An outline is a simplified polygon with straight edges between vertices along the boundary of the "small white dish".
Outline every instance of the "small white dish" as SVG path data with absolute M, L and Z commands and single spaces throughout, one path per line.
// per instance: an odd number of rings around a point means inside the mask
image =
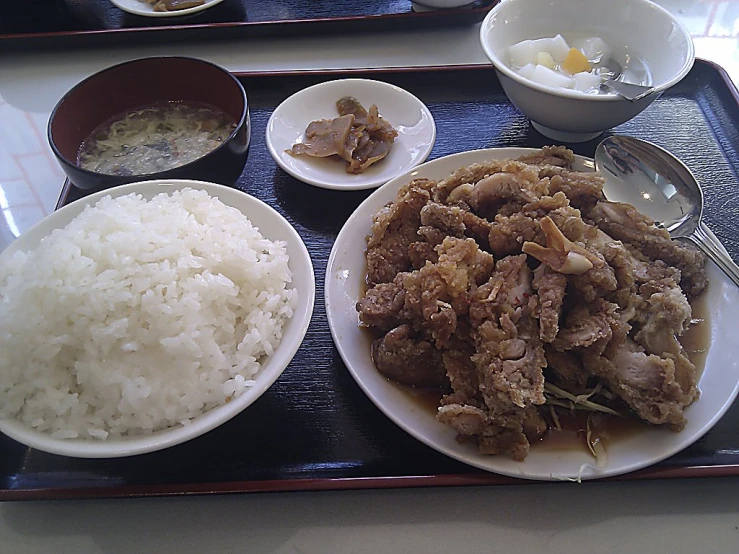
M 230 402 L 216 407 L 195 418 L 187 425 L 169 428 L 150 434 L 103 440 L 67 439 L 52 438 L 50 434 L 37 431 L 15 419 L 0 419 L 0 432 L 27 446 L 50 453 L 79 458 L 114 458 L 136 455 L 165 449 L 201 436 L 237 416 L 266 392 L 283 372 L 294 357 L 306 334 L 312 315 L 315 296 L 315 274 L 309 253 L 299 234 L 284 217 L 267 204 L 237 189 L 212 183 L 190 180 L 153 180 L 123 185 L 91 194 L 52 213 L 21 236 L 2 253 L 0 259 L 10 256 L 15 252 L 32 250 L 45 237 L 57 229 L 65 226 L 88 206 L 94 205 L 102 198 L 109 195 L 115 197 L 136 193 L 150 199 L 161 193 L 169 193 L 186 188 L 201 190 L 244 213 L 266 239 L 285 241 L 289 257 L 289 266 L 293 274 L 292 286 L 299 291 L 298 304 L 291 319 L 285 321 L 281 343 L 265 361 L 255 378 L 255 384 Z
M 436 126 L 432 115 L 428 109 L 418 98 L 401 88 L 384 82 L 365 79 L 342 79 L 314 85 L 298 92 L 288 98 L 275 109 L 267 124 L 266 137 L 267 148 L 278 165 L 286 172 L 300 181 L 322 188 L 340 190 L 359 190 L 377 187 L 424 162 L 433 148 L 436 136 Z M 316 158 L 305 155 L 295 156 L 286 151 L 303 138 L 306 128 L 311 121 L 338 117 L 335 102 L 344 96 L 354 96 L 367 110 L 373 104 L 377 104 L 380 114 L 397 130 L 398 135 L 388 156 L 384 159 L 372 165 L 363 173 L 355 175 L 346 172 L 346 161 L 329 158 Z
M 598 470 L 590 453 L 579 449 L 533 448 L 522 463 L 503 456 L 481 455 L 474 446 L 457 442 L 455 430 L 436 420 L 434 413 L 418 403 L 409 401 L 407 393 L 376 370 L 370 354 L 372 335 L 359 327 L 356 305 L 366 280 L 365 237 L 371 233 L 372 216 L 386 204 L 394 200 L 400 187 L 413 178 L 443 179 L 461 167 L 496 159 L 516 158 L 533 150 L 520 148 L 502 148 L 465 152 L 436 159 L 392 180 L 369 196 L 349 218 L 337 237 L 328 261 L 325 282 L 325 305 L 332 336 L 339 353 L 352 376 L 371 401 L 390 419 L 409 434 L 430 447 L 450 457 L 483 470 L 519 478 L 551 481 L 601 478 L 623 474 L 655 464 L 690 446 L 712 428 L 731 406 L 739 390 L 739 360 L 736 355 L 735 329 L 739 326 L 739 312 L 734 308 L 739 302 L 739 289 L 711 262 L 708 267 L 709 286 L 704 294 L 710 317 L 710 346 L 699 383 L 701 397 L 685 410 L 687 425 L 681 432 L 675 432 L 661 428 L 646 428 L 608 444 L 606 466 Z M 592 160 L 578 157 L 577 170 L 593 170 Z
M 199 12 L 212 7 L 222 2 L 224 0 L 206 0 L 204 4 L 181 10 L 160 12 L 154 11 L 153 6 L 142 0 L 109 0 L 118 8 L 130 14 L 147 17 L 176 17 Z

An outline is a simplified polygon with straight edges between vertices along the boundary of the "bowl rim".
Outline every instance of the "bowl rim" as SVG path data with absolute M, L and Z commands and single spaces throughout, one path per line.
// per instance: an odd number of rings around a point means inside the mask
M 228 198 L 241 197 L 279 222 L 297 247 L 298 253 L 291 252 L 291 256 L 302 258 L 307 264 L 305 279 L 305 299 L 300 299 L 292 320 L 297 325 L 296 334 L 299 340 L 285 346 L 281 356 L 284 360 L 277 367 L 266 373 L 259 372 L 265 377 L 232 401 L 212 408 L 196 417 L 187 425 L 169 427 L 147 435 L 136 435 L 100 441 L 84 439 L 57 439 L 47 433 L 36 431 L 14 417 L 0 418 L 0 432 L 26 446 L 45 452 L 74 458 L 95 459 L 108 459 L 134 456 L 159 451 L 196 439 L 221 426 L 241 414 L 267 391 L 285 371 L 294 358 L 303 343 L 313 317 L 316 291 L 315 270 L 310 254 L 304 241 L 293 225 L 273 207 L 258 198 L 238 189 L 211 182 L 185 179 L 161 179 L 140 181 L 95 192 L 73 202 L 54 212 L 23 234 L 31 234 L 53 217 L 66 222 L 67 213 L 82 212 L 87 205 L 93 205 L 106 196 L 117 197 L 132 193 L 150 195 L 145 189 L 161 189 L 151 192 L 152 197 L 157 194 L 190 188 L 201 190 L 229 205 Z M 1 253 L 0 257 L 12 255 L 20 249 L 17 241 Z M 275 350 L 276 353 L 285 344 L 281 342 Z M 294 286 L 298 280 L 293 279 Z
M 621 102 L 626 101 L 614 93 L 608 94 L 588 94 L 573 90 L 557 88 L 539 84 L 524 78 L 501 60 L 488 43 L 487 38 L 492 28 L 492 22 L 496 15 L 508 5 L 518 0 L 501 0 L 488 13 L 481 24 L 479 32 L 479 42 L 486 56 L 497 71 L 520 84 L 537 91 L 564 98 L 600 102 Z M 694 65 L 695 59 L 695 47 L 690 33 L 685 25 L 676 18 L 665 8 L 649 0 L 631 0 L 637 3 L 653 8 L 672 21 L 686 39 L 687 49 L 686 61 L 680 69 L 673 77 L 661 84 L 654 87 L 654 92 L 638 102 L 646 100 L 651 102 L 660 93 L 673 86 L 685 77 Z
M 190 56 L 163 55 L 161 56 L 151 56 L 129 60 L 109 66 L 86 77 L 71 87 L 58 101 L 50 113 L 47 125 L 47 139 L 54 154 L 59 160 L 72 167 L 78 172 L 91 177 L 100 177 L 112 179 L 123 177 L 115 175 L 93 171 L 80 167 L 75 160 L 70 160 L 62 154 L 56 144 L 52 131 L 52 126 L 58 111 L 64 103 L 83 85 L 105 73 L 116 70 L 125 66 L 151 61 L 162 60 L 184 60 L 208 65 L 226 74 L 237 86 L 243 101 L 243 107 L 241 115 L 234 130 L 219 146 L 188 163 L 165 170 L 146 174 L 138 174 L 124 177 L 129 179 L 144 180 L 149 180 L 161 178 L 170 171 L 186 169 L 199 162 L 205 157 L 216 153 L 227 147 L 228 143 L 239 133 L 243 126 L 247 126 L 246 132 L 250 134 L 249 114 L 250 112 L 247 94 L 241 82 L 229 71 L 221 65 L 202 59 Z M 106 122 L 101 122 L 97 125 L 101 125 Z
M 118 8 L 123 11 L 137 16 L 144 17 L 164 18 L 184 16 L 200 12 L 215 6 L 224 0 L 208 0 L 202 5 L 184 9 L 173 12 L 163 12 L 147 11 L 143 9 L 135 9 L 128 5 L 116 0 L 111 0 L 111 2 Z

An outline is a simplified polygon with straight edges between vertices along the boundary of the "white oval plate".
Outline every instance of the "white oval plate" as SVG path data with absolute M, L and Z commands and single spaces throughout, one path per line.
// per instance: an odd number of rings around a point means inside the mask
M 160 12 L 154 11 L 153 6 L 141 0 L 110 0 L 112 4 L 124 11 L 135 15 L 147 17 L 175 17 L 199 12 L 212 7 L 222 2 L 224 0 L 208 0 L 202 5 L 181 10 Z
M 339 353 L 356 382 L 381 411 L 400 427 L 417 439 L 440 452 L 477 468 L 513 477 L 541 480 L 595 479 L 627 473 L 656 463 L 684 449 L 701 437 L 720 419 L 735 399 L 739 390 L 739 358 L 736 354 L 735 337 L 739 322 L 739 290 L 712 262 L 708 268 L 709 286 L 706 292 L 710 315 L 711 344 L 700 383 L 701 397 L 685 411 L 688 423 L 685 429 L 679 433 L 657 428 L 649 428 L 608 445 L 606 466 L 598 471 L 590 454 L 577 450 L 565 451 L 533 447 L 525 461 L 517 462 L 507 457 L 480 455 L 474 446 L 458 444 L 452 429 L 436 420 L 433 413 L 408 400 L 407 394 L 377 371 L 370 357 L 371 336 L 358 327 L 358 316 L 355 306 L 366 276 L 365 237 L 371 233 L 371 217 L 385 204 L 395 199 L 398 189 L 414 176 L 440 180 L 460 167 L 493 159 L 514 158 L 532 150 L 517 148 L 501 148 L 460 153 L 429 162 L 389 182 L 366 199 L 346 222 L 336 240 L 328 261 L 325 286 L 325 302 L 331 332 Z M 580 157 L 581 170 L 592 169 L 592 161 Z
M 286 241 L 289 258 L 289 266 L 293 273 L 293 286 L 299 290 L 298 305 L 292 318 L 284 324 L 282 341 L 265 363 L 255 378 L 255 384 L 229 403 L 212 409 L 185 426 L 169 428 L 149 435 L 99 441 L 78 439 L 53 439 L 50 435 L 32 430 L 15 419 L 0 419 L 0 432 L 26 445 L 46 452 L 80 458 L 108 458 L 128 456 L 161 450 L 187 441 L 204 434 L 238 415 L 261 396 L 279 377 L 295 355 L 307 331 L 313 311 L 315 294 L 315 280 L 313 267 L 307 248 L 297 232 L 287 220 L 264 202 L 236 189 L 216 184 L 190 180 L 154 180 L 124 185 L 95 193 L 74 202 L 51 214 L 22 235 L 0 255 L 0 261 L 18 250 L 27 251 L 32 249 L 46 236 L 54 230 L 65 226 L 88 206 L 108 195 L 116 197 L 136 192 L 149 199 L 160 193 L 170 193 L 187 187 L 202 190 L 244 213 L 266 239 Z
M 359 190 L 377 187 L 424 162 L 432 149 L 436 138 L 436 127 L 432 114 L 420 100 L 408 92 L 394 85 L 378 81 L 363 79 L 344 79 L 317 84 L 302 90 L 289 97 L 276 108 L 267 123 L 266 140 L 268 150 L 278 165 L 287 173 L 301 181 L 322 188 L 342 190 Z M 363 173 L 356 175 L 346 173 L 346 164 L 343 160 L 314 158 L 306 155 L 294 156 L 285 151 L 301 140 L 309 123 L 315 120 L 337 118 L 338 114 L 335 104 L 338 99 L 348 95 L 357 98 L 367 110 L 372 103 L 378 106 L 381 115 L 399 132 L 388 157 L 372 165 Z

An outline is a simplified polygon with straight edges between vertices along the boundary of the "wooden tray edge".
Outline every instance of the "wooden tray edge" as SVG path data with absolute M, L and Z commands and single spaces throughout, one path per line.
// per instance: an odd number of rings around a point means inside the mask
M 404 489 L 409 488 L 520 485 L 552 484 L 554 481 L 516 479 L 495 474 L 475 473 L 425 476 L 401 476 L 321 479 L 294 479 L 191 484 L 186 486 L 179 484 L 106 487 L 47 489 L 10 489 L 0 491 L 0 502 L 26 500 L 54 500 L 194 496 L 272 492 L 298 492 L 352 490 Z M 695 466 L 676 468 L 654 468 L 614 477 L 570 482 L 580 484 L 593 484 L 606 482 L 721 477 L 739 476 L 739 465 L 733 465 Z

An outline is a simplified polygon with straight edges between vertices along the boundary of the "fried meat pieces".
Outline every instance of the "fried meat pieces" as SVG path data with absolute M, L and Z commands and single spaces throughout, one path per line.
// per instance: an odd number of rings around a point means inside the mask
M 400 190 L 396 200 L 377 212 L 367 244 L 368 290 L 357 306 L 361 324 L 384 334 L 372 344 L 372 358 L 379 372 L 402 384 L 438 389 L 443 395 L 437 418 L 457 431 L 461 440 L 473 440 L 484 454 L 506 454 L 518 460 L 525 459 L 531 443 L 540 438 L 548 428 L 538 409 L 545 403 L 545 375 L 560 387 L 577 395 L 598 381 L 643 420 L 680 429 L 684 424 L 683 409 L 697 397 L 696 372 L 677 339 L 688 327 L 692 313 L 686 295 L 693 296 L 705 289 L 705 261 L 701 253 L 672 242 L 646 218 L 629 206 L 605 202 L 599 175 L 572 171 L 573 153 L 561 147 L 550 147 L 519 160 L 494 161 L 462 168 L 443 181 L 414 180 Z

